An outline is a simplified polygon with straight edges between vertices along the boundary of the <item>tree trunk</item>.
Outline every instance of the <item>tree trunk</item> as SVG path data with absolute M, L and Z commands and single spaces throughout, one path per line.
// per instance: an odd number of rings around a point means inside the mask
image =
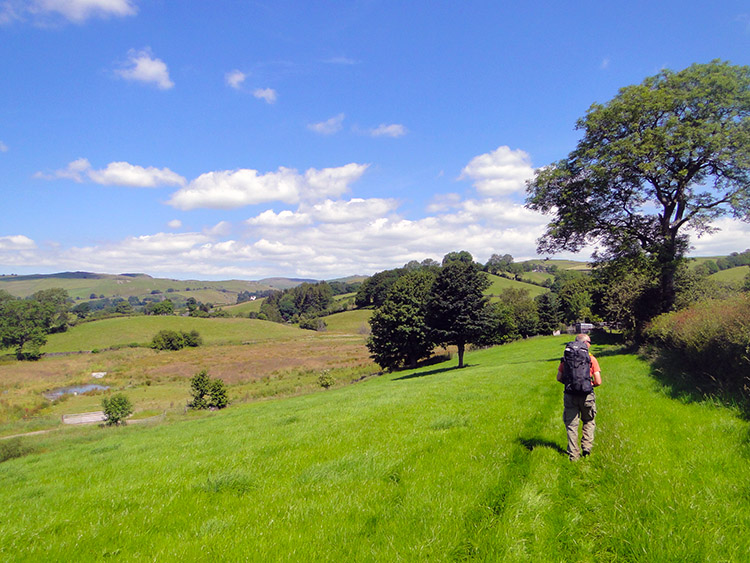
M 458 368 L 462 368 L 464 367 L 463 360 L 465 349 L 465 343 L 462 342 L 457 345 L 458 349 Z

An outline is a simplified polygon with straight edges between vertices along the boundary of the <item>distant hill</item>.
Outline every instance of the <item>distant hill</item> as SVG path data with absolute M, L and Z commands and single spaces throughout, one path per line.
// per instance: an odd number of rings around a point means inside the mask
M 54 274 L 11 276 L 6 275 L 0 276 L 0 289 L 19 297 L 26 297 L 38 291 L 53 288 L 63 288 L 75 301 L 84 301 L 94 298 L 127 298 L 133 296 L 142 299 L 151 295 L 161 294 L 179 296 L 184 299 L 192 297 L 201 302 L 209 302 L 219 305 L 236 304 L 237 296 L 242 291 L 258 292 L 276 289 L 280 290 L 296 286 L 306 281 L 316 281 L 307 279 L 269 278 L 258 281 L 229 280 L 223 281 L 180 280 L 165 278 L 155 278 L 145 274 L 135 274 L 131 273 L 115 275 L 85 272 L 63 272 Z

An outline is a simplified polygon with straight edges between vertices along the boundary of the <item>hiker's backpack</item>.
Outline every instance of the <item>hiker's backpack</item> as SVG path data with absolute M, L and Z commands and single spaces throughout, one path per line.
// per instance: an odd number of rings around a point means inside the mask
M 562 361 L 563 363 L 563 382 L 565 385 L 565 392 L 580 395 L 589 393 L 593 391 L 593 386 L 590 373 L 591 361 L 586 343 L 578 341 L 574 341 L 566 344 Z

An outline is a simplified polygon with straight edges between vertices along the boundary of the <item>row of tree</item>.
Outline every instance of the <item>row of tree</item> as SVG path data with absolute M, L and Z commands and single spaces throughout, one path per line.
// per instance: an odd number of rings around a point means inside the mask
M 490 345 L 541 334 L 547 335 L 578 322 L 605 322 L 624 331 L 627 337 L 637 339 L 651 318 L 659 314 L 659 279 L 647 260 L 639 267 L 622 272 L 620 263 L 598 264 L 592 273 L 558 269 L 548 291 L 532 299 L 527 289 L 507 288 L 491 301 L 486 291 L 490 284 L 482 265 L 474 263 L 469 252 L 454 252 L 445 256 L 441 267 L 426 262 L 417 269 L 406 267 L 379 272 L 363 284 L 359 301 L 364 302 L 369 297 L 377 305 L 370 320 L 371 330 L 368 347 L 374 360 L 384 368 L 415 367 L 419 361 L 430 357 L 436 345 L 454 345 L 458 347 L 459 365 L 463 365 L 463 353 L 467 344 Z M 676 273 L 675 307 L 684 307 L 697 300 L 725 297 L 742 289 L 732 285 L 711 280 L 706 274 L 682 264 Z M 750 273 L 743 290 L 750 291 Z

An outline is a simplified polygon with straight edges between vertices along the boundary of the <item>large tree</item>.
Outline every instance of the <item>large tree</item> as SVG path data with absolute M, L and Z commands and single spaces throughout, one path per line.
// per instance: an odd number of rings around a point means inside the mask
M 397 280 L 391 288 L 383 304 L 375 310 L 369 321 L 372 333 L 366 344 L 373 358 L 382 368 L 394 369 L 404 365 L 415 368 L 419 360 L 429 357 L 434 347 L 425 318 L 425 305 L 436 274 L 430 269 L 424 268 L 410 272 Z
M 707 64 L 695 64 L 679 72 L 665 70 L 639 84 L 623 88 L 616 97 L 605 104 L 594 104 L 577 124 L 583 135 L 576 148 L 564 159 L 539 170 L 528 186 L 527 208 L 554 215 L 539 243 L 538 252 L 578 251 L 588 244 L 598 244 L 605 250 L 598 258 L 624 260 L 644 255 L 653 262 L 659 281 L 660 310 L 669 310 L 675 301 L 675 274 L 688 246 L 687 230 L 698 236 L 711 232 L 713 221 L 726 214 L 745 221 L 750 220 L 750 67 L 714 61 Z
M 481 341 L 493 328 L 493 315 L 484 292 L 491 284 L 488 277 L 472 259 L 468 252 L 450 253 L 444 258 L 442 267 L 433 285 L 430 297 L 427 302 L 426 317 L 427 323 L 430 327 L 434 341 L 439 344 L 457 346 L 458 352 L 459 368 L 463 367 L 463 360 L 466 344 Z

